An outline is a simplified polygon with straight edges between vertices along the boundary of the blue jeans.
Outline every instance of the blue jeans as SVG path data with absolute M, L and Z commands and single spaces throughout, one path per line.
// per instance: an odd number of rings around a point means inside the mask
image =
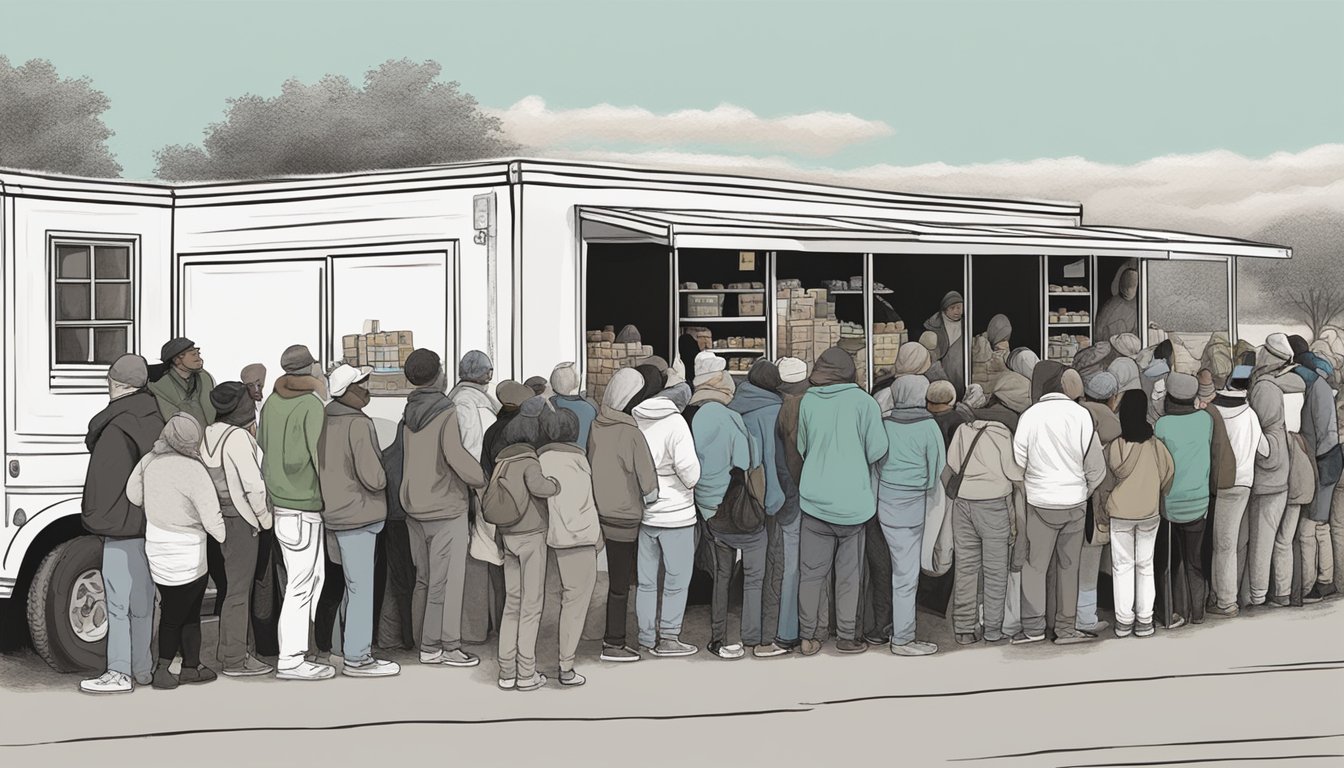
M 350 530 L 332 531 L 338 544 L 346 587 L 345 615 L 342 654 L 347 663 L 360 663 L 370 659 L 374 624 L 373 607 L 374 564 L 377 536 L 384 526 L 383 521 L 367 526 Z
M 798 643 L 799 635 L 798 602 L 799 590 L 799 554 L 800 546 L 801 514 L 795 514 L 790 522 L 780 524 L 779 529 L 783 546 L 783 569 L 777 632 L 777 639 L 781 644 L 792 645 Z
M 640 644 L 651 649 L 660 637 L 664 639 L 678 639 L 684 617 L 688 589 L 693 572 L 696 540 L 694 526 L 675 528 L 661 528 L 641 525 L 638 537 L 636 610 Z M 661 622 L 658 613 L 658 574 L 660 561 L 665 571 L 662 595 Z
M 155 586 L 150 573 L 143 538 L 130 539 L 104 539 L 102 570 L 108 620 L 106 652 L 108 669 L 142 680 L 153 674 L 155 665 L 150 647 L 154 629 L 154 608 Z
M 892 625 L 891 644 L 903 645 L 915 640 L 916 618 L 916 596 L 920 571 L 921 550 L 926 502 L 926 492 L 918 489 L 897 488 L 883 484 L 879 486 L 878 507 L 878 518 L 889 549 L 892 563 Z

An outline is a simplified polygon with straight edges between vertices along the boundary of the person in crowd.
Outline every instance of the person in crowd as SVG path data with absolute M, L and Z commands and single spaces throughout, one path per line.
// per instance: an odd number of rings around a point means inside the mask
M 1023 469 L 1027 504 L 1026 526 L 1027 556 L 1022 573 L 1021 631 L 1011 639 L 1017 645 L 1045 640 L 1046 574 L 1052 559 L 1057 563 L 1055 644 L 1086 642 L 1096 638 L 1094 633 L 1077 628 L 1078 567 L 1085 534 L 1086 502 L 1106 476 L 1100 444 L 1089 413 L 1062 390 L 1062 366 L 1045 360 L 1034 367 L 1033 392 L 1041 392 L 1040 399 L 1021 416 L 1014 438 L 1014 458 Z
M 597 555 L 604 545 L 594 493 L 592 469 L 583 448 L 579 448 L 580 418 L 573 410 L 565 408 L 543 411 L 540 424 L 548 442 L 538 453 L 541 473 L 559 484 L 559 492 L 547 500 L 546 545 L 554 556 L 561 584 L 559 626 L 559 683 L 564 686 L 582 686 L 587 679 L 575 670 L 575 660 L 597 579 Z
M 274 621 L 281 590 L 275 561 L 277 548 L 272 529 L 266 527 L 257 533 L 257 561 L 253 579 L 253 600 L 250 609 L 255 620 L 251 627 L 258 652 L 269 655 L 276 651 Z M 263 363 L 250 363 L 241 370 L 239 378 L 246 388 L 254 409 L 254 419 L 248 430 L 256 440 L 260 420 L 260 413 L 264 400 L 268 370 Z M 261 462 L 261 453 L 258 447 L 257 462 Z M 207 546 L 211 545 L 214 539 L 207 539 Z M 217 574 L 217 570 L 210 573 L 213 579 Z
M 994 383 L 993 392 L 985 405 L 975 410 L 975 419 L 994 421 L 1004 424 L 1010 432 L 1015 431 L 1020 415 L 1031 405 L 1030 394 L 1030 379 L 1010 369 L 1000 374 Z
M 243 382 L 224 382 L 211 391 L 210 397 L 217 421 L 205 429 L 200 456 L 215 488 L 226 534 L 220 545 L 224 563 L 227 589 L 223 593 L 218 629 L 218 659 L 226 676 L 234 677 L 257 676 L 271 673 L 273 668 L 250 655 L 248 646 L 253 582 L 256 569 L 259 533 L 272 527 L 273 519 L 258 459 L 257 445 L 253 436 L 257 410 Z
M 702 385 L 709 382 L 714 382 L 730 389 L 730 397 L 735 388 L 735 384 L 726 372 L 726 360 L 709 350 L 705 350 L 695 357 L 695 367 L 698 373 L 692 383 L 693 393 L 688 406 L 682 413 L 688 424 L 691 424 L 701 405 L 710 394 L 701 394 Z M 721 382 L 720 374 L 725 374 L 727 378 L 726 383 Z
M 1010 351 L 1007 364 L 1009 370 L 1015 372 L 1025 378 L 1030 382 L 1034 374 L 1035 367 L 1040 361 L 1038 354 L 1033 350 L 1027 347 L 1018 347 Z
M 153 366 L 148 372 L 148 389 L 155 396 L 162 416 L 166 421 L 178 412 L 188 413 L 196 419 L 198 424 L 212 424 L 216 418 L 208 397 L 216 384 L 213 377 L 205 371 L 200 349 L 190 339 L 179 337 L 166 342 L 161 349 L 161 364 Z
M 1118 392 L 1122 397 L 1126 392 L 1136 390 L 1143 391 L 1142 376 L 1137 364 L 1131 357 L 1119 357 L 1111 362 L 1107 369 L 1117 380 Z
M 304 345 L 292 345 L 282 353 L 281 364 L 285 374 L 276 380 L 273 392 L 264 403 L 257 437 L 263 454 L 262 468 L 268 496 L 273 505 L 273 531 L 280 548 L 287 576 L 278 627 L 280 651 L 277 662 L 277 678 L 291 680 L 317 680 L 333 678 L 335 671 L 330 665 L 313 663 L 304 658 L 308 649 L 309 629 L 324 580 L 325 545 L 321 514 L 323 507 L 318 471 L 318 444 L 325 422 L 322 395 L 326 390 L 315 371 L 316 360 Z
M 530 388 L 511 379 L 498 383 L 495 394 L 500 406 L 495 422 L 484 432 L 482 453 L 480 462 L 489 477 L 493 472 L 494 463 L 499 453 L 509 445 L 505 432 L 511 422 L 520 417 L 523 404 L 537 395 Z M 493 541 L 493 529 L 487 528 L 491 538 Z
M 1124 332 L 1110 336 L 1108 340 L 1117 359 L 1123 356 L 1132 360 L 1138 357 L 1142 351 L 1142 343 L 1135 332 Z
M 831 577 L 835 577 L 835 608 L 838 634 L 837 649 L 847 653 L 861 653 L 868 647 L 857 638 L 856 621 L 862 569 L 864 524 L 877 512 L 872 478 L 875 467 L 887 454 L 888 444 L 877 403 L 855 384 L 856 369 L 853 357 L 839 347 L 830 347 L 818 359 L 810 379 L 812 386 L 800 401 L 796 442 L 803 463 L 799 494 L 801 512 L 799 621 L 803 655 L 811 656 L 820 651 L 820 643 L 814 639 L 819 621 L 820 594 Z
M 643 376 L 644 384 L 640 391 L 628 406 L 631 410 L 646 400 L 662 393 L 665 387 L 667 379 L 664 371 L 660 371 L 654 364 L 644 363 L 635 366 L 635 370 Z
M 399 422 L 393 442 L 382 452 L 385 479 L 384 497 L 387 509 L 387 518 L 380 536 L 386 570 L 385 600 L 380 603 L 375 593 L 377 623 L 377 646 L 387 649 L 410 650 L 417 647 L 413 608 L 416 576 L 406 512 L 401 503 L 400 492 L 404 467 L 404 425 Z
M 628 595 L 636 566 L 637 541 L 646 506 L 660 501 L 660 487 L 665 484 L 671 490 L 679 481 L 674 472 L 665 477 L 659 474 L 644 433 L 633 417 L 623 410 L 642 386 L 644 380 L 635 370 L 626 368 L 616 372 L 604 393 L 599 412 L 589 432 L 587 453 L 592 472 L 594 497 L 606 547 L 608 586 L 605 629 L 601 659 L 610 662 L 635 662 L 641 659 L 640 653 L 627 644 Z M 687 444 L 691 440 L 686 422 L 677 418 L 660 426 L 658 438 L 667 441 L 676 420 Z M 690 486 L 682 484 L 687 499 L 698 472 L 698 464 Z M 660 445 L 660 454 L 665 453 L 665 445 Z M 677 407 L 667 400 L 674 413 Z
M 1108 472 L 1090 499 L 1085 541 L 1079 563 L 1079 598 L 1077 626 L 1099 635 L 1111 625 L 1098 615 L 1098 581 L 1103 552 L 1109 540 L 1109 531 L 1102 523 L 1101 513 L 1113 484 L 1114 477 Z M 1112 373 L 1098 366 L 1091 368 L 1092 372 L 1084 382 L 1084 406 L 1091 416 L 1103 452 L 1122 434 L 1121 424 L 1116 414 L 1120 398 L 1118 381 Z
M 1168 378 L 1164 414 L 1156 423 L 1154 433 L 1171 455 L 1174 467 L 1174 477 L 1163 499 L 1163 517 L 1172 524 L 1168 544 L 1171 548 L 1170 569 L 1162 568 L 1162 580 L 1172 579 L 1172 619 L 1168 629 L 1175 629 L 1190 621 L 1197 624 L 1203 622 L 1207 596 L 1203 562 L 1203 546 L 1207 513 L 1210 506 L 1210 477 L 1213 470 L 1214 438 L 1213 418 L 1207 410 L 1197 410 L 1194 405 L 1198 387 L 1196 377 L 1174 371 Z
M 1306 400 L 1303 411 L 1302 434 L 1316 464 L 1317 483 L 1314 500 L 1303 509 L 1298 526 L 1297 543 L 1302 569 L 1302 581 L 1299 587 L 1304 603 L 1314 603 L 1335 594 L 1333 552 L 1330 540 L 1329 518 L 1334 489 L 1344 469 L 1344 450 L 1341 446 L 1334 394 L 1328 382 L 1335 371 L 1328 361 L 1311 351 L 1303 351 L 1294 357 L 1299 367 L 1295 370 L 1307 386 Z
M 944 443 L 945 448 L 949 443 L 956 429 L 969 421 L 968 416 L 964 411 L 957 409 L 957 392 L 950 382 L 937 381 L 931 383 L 926 391 L 927 400 L 926 409 L 934 419 Z
M 1270 451 L 1257 456 L 1249 509 L 1248 562 L 1250 606 L 1262 606 L 1270 598 L 1271 564 L 1275 575 L 1273 600 L 1286 606 L 1291 588 L 1292 557 L 1290 548 L 1277 546 L 1276 538 L 1291 541 L 1291 536 L 1281 535 L 1289 498 L 1290 452 L 1284 406 L 1286 388 L 1290 386 L 1285 370 L 1292 358 L 1291 346 L 1283 333 L 1268 335 L 1265 345 L 1256 352 L 1256 364 L 1251 376 L 1249 395 L 1250 406 L 1259 419 Z
M 894 406 L 892 413 L 881 421 L 889 449 L 878 463 L 877 514 L 891 559 L 892 623 L 890 649 L 893 654 L 904 656 L 924 656 L 938 651 L 935 643 L 916 640 L 916 593 L 920 571 L 922 539 L 926 509 L 946 462 L 945 444 L 939 426 L 928 409 L 929 381 L 917 376 L 902 376 L 891 384 Z
M 1214 376 L 1211 370 L 1204 368 L 1199 371 L 1197 375 L 1198 387 L 1195 402 L 1195 408 L 1202 410 L 1207 409 L 1214 399 L 1216 395 L 1216 385 L 1214 380 Z
M 983 604 L 983 639 L 991 644 L 1003 640 L 1011 561 L 1010 547 L 1025 525 L 1025 500 L 1021 487 L 1025 475 L 1014 457 L 1012 428 L 1002 420 L 983 417 L 957 428 L 947 452 L 947 464 L 942 478 L 961 477 L 960 485 L 952 501 L 951 524 L 953 528 L 955 591 L 953 622 L 956 641 L 964 646 L 978 641 L 979 606 Z M 1003 377 L 1012 376 L 1022 381 L 1020 392 L 1024 401 L 1029 383 L 1012 371 L 1002 374 L 997 391 L 1002 388 Z M 1018 415 L 1010 410 L 1014 426 Z M 1020 578 L 1013 581 L 1020 588 Z M 982 582 L 983 600 L 979 598 Z
M 597 405 L 585 396 L 580 394 L 580 380 L 575 363 L 567 362 L 556 366 L 550 377 L 550 384 L 555 393 L 551 400 L 552 406 L 556 409 L 563 409 L 574 413 L 578 420 L 579 430 L 577 441 L 578 446 L 586 446 L 589 431 L 598 411 Z
M 1101 523 L 1110 531 L 1113 592 L 1116 622 L 1114 630 L 1117 637 L 1148 637 L 1155 633 L 1153 611 L 1156 592 L 1154 578 L 1154 555 L 1162 501 L 1172 487 L 1175 475 L 1174 459 L 1161 439 L 1157 439 L 1148 420 L 1148 397 L 1140 390 L 1129 390 L 1121 396 L 1118 410 L 1122 433 L 1106 447 L 1107 464 L 1113 477 L 1113 486 L 1099 507 Z
M 202 429 L 194 417 L 182 412 L 169 418 L 151 451 L 141 459 L 127 481 L 125 491 L 128 502 L 144 510 L 146 521 L 146 554 L 152 579 L 159 591 L 158 663 L 151 684 L 156 689 L 174 689 L 180 684 L 207 683 L 217 678 L 214 672 L 200 662 L 200 612 L 208 581 L 204 542 L 207 535 L 223 542 L 227 536 L 215 489 L 199 457 Z M 174 676 L 169 668 L 179 651 L 182 657 L 180 672 Z
M 335 538 L 344 579 L 345 616 L 342 649 L 344 675 L 354 677 L 384 677 L 399 674 L 399 664 L 373 657 L 375 560 L 377 540 L 388 516 L 385 497 L 386 475 L 373 422 L 363 411 L 372 398 L 365 385 L 373 369 L 342 364 L 329 375 L 329 394 L 334 398 L 326 407 L 326 424 L 318 446 L 319 472 L 324 508 L 322 513 L 324 526 Z
M 761 598 L 767 549 L 764 521 L 753 531 L 724 530 L 722 520 L 716 520 L 723 502 L 734 469 L 745 472 L 762 464 L 760 444 L 748 430 L 741 413 L 729 406 L 743 398 L 758 398 L 767 391 L 749 381 L 735 392 L 728 371 L 720 371 L 711 380 L 700 383 L 691 402 L 699 400 L 700 408 L 692 424 L 694 448 L 701 470 L 693 494 L 698 512 L 706 521 L 715 563 L 711 610 L 711 638 L 707 651 L 723 659 L 739 659 L 745 655 L 744 645 L 754 650 L 762 644 Z M 743 644 L 727 642 L 729 587 L 739 551 L 741 555 L 744 576 L 741 630 Z M 764 381 L 773 364 L 761 359 L 754 367 L 759 381 Z
M 890 375 L 875 381 L 872 395 L 878 403 L 881 414 L 885 417 L 893 408 L 890 385 L 898 376 L 909 375 L 925 376 L 929 381 L 945 380 L 945 376 L 933 371 L 930 350 L 920 342 L 906 342 L 899 347 L 895 363 Z M 936 334 L 926 333 L 932 343 L 936 343 Z
M 987 387 L 1007 368 L 1007 358 L 1011 349 L 1012 324 L 1005 315 L 997 314 L 990 318 L 985 332 L 975 336 L 972 342 L 972 383 Z
M 548 382 L 546 378 L 541 376 L 534 376 L 528 378 L 524 383 L 525 386 L 532 390 L 534 395 L 543 397 L 549 399 L 553 393 L 548 392 Z
M 90 454 L 81 501 L 81 520 L 84 530 L 102 539 L 102 574 L 107 614 L 106 666 L 103 675 L 82 681 L 79 689 L 87 693 L 129 693 L 134 685 L 150 685 L 154 673 L 151 643 L 153 629 L 154 587 L 145 550 L 146 523 L 143 508 L 130 502 L 126 494 L 127 482 L 141 459 L 152 449 L 165 424 L 154 397 L 145 388 L 148 376 L 146 360 L 130 353 L 114 360 L 107 373 L 109 404 L 91 419 L 84 443 Z
M 481 465 L 463 445 L 456 407 L 443 391 L 445 383 L 440 357 L 432 351 L 424 348 L 413 351 L 403 367 L 408 381 L 415 389 L 408 398 L 403 417 L 403 475 L 399 498 L 406 513 L 416 574 L 413 621 L 420 629 L 419 661 L 423 664 L 469 667 L 479 665 L 479 657 L 462 649 L 461 632 L 462 609 L 469 538 L 469 508 L 471 491 L 483 488 L 487 482 Z
M 1106 370 L 1110 363 L 1117 357 L 1107 341 L 1099 341 L 1091 345 L 1083 348 L 1075 354 L 1071 366 L 1080 376 L 1085 381 L 1096 373 Z
M 472 516 L 468 560 L 464 592 L 476 596 L 484 595 L 484 601 L 472 600 L 463 605 L 463 639 L 473 643 L 484 643 L 491 631 L 499 632 L 506 594 L 503 570 L 504 554 L 496 534 L 496 527 L 479 515 L 481 490 L 471 492 L 468 501 L 478 513 Z M 491 477 L 497 457 L 516 435 L 509 434 L 512 423 L 521 418 L 524 403 L 536 397 L 532 389 L 516 381 L 506 380 L 497 385 L 491 403 L 499 403 L 488 424 L 484 421 L 485 413 L 477 409 L 484 428 L 479 452 L 473 452 L 473 457 L 478 455 L 485 479 Z M 531 419 L 529 437 L 534 438 L 538 435 L 536 419 Z M 464 436 L 464 444 L 470 452 L 475 443 Z
M 245 387 L 258 417 L 264 400 L 267 371 L 266 367 L 260 363 L 253 363 L 244 367 L 240 374 L 240 381 Z M 255 438 L 259 418 L 254 418 L 250 430 Z
M 1211 574 L 1212 604 L 1206 609 L 1209 616 L 1231 618 L 1239 614 L 1238 594 L 1246 556 L 1245 518 L 1252 491 L 1257 457 L 1268 457 L 1270 445 L 1262 430 L 1259 418 L 1247 402 L 1247 394 L 1252 367 L 1238 366 L 1232 370 L 1225 388 L 1217 393 L 1212 404 L 1225 426 L 1235 464 L 1234 480 L 1230 488 L 1219 489 L 1214 505 L 1212 540 L 1212 570 Z
M 949 291 L 943 298 L 940 304 L 940 310 L 927 320 L 924 325 L 925 330 L 935 333 L 937 337 L 937 347 L 933 354 L 933 359 L 941 363 L 948 379 L 953 383 L 959 397 L 964 394 L 965 357 L 962 344 L 964 304 L 961 294 L 956 291 Z
M 1139 329 L 1138 319 L 1137 296 L 1139 285 L 1139 272 L 1131 267 L 1126 267 L 1118 272 L 1112 282 L 1110 298 L 1106 300 L 1097 316 L 1094 328 L 1095 338 L 1108 339 L 1118 334 L 1126 333 L 1133 334 Z
M 490 491 L 483 498 L 483 504 L 506 504 L 516 509 L 520 515 L 515 523 L 497 526 L 503 548 L 506 597 L 498 643 L 498 686 L 503 690 L 533 691 L 545 686 L 549 679 L 536 670 L 536 643 L 544 600 L 547 557 L 548 501 L 560 492 L 561 486 L 543 472 L 533 442 L 519 436 L 497 456 Z M 506 513 L 493 516 L 499 519 L 513 516 Z M 521 424 L 519 418 L 511 426 Z
M 772 564 L 769 554 L 773 551 L 784 553 L 780 527 L 775 519 L 785 502 L 785 493 L 780 475 L 781 463 L 777 457 L 778 443 L 776 436 L 779 416 L 784 400 L 780 392 L 784 382 L 777 364 L 761 358 L 749 369 L 747 382 L 738 387 L 729 407 L 739 414 L 754 444 L 758 449 L 759 463 L 765 474 L 765 491 L 764 506 L 767 517 L 766 532 L 767 543 L 764 580 L 772 581 L 776 572 L 780 571 L 782 560 Z M 764 629 L 752 651 L 755 657 L 769 658 L 787 654 L 790 650 L 774 642 L 766 643 L 764 631 L 776 632 L 779 615 L 779 602 L 776 597 L 773 607 L 762 597 L 761 624 Z
M 777 593 L 778 613 L 775 646 L 791 652 L 799 646 L 798 594 L 799 590 L 799 545 L 801 514 L 798 486 L 801 481 L 803 461 L 797 446 L 797 428 L 800 403 L 809 386 L 807 364 L 795 357 L 784 357 L 777 361 L 781 382 L 779 389 L 782 401 L 775 431 L 775 469 L 783 499 L 780 509 L 772 518 L 767 517 L 767 526 L 776 525 L 779 530 L 778 556 L 772 548 L 771 557 L 779 561 L 777 591 L 772 577 L 766 595 L 767 604 Z
M 1030 379 L 1011 367 L 1002 374 L 995 383 L 989 405 L 976 411 L 976 419 L 1003 423 L 1012 434 L 1016 432 L 1021 415 L 1032 405 Z M 1009 568 L 1002 629 L 1003 637 L 1010 638 L 1021 631 L 1021 581 L 1026 549 L 1025 514 L 1025 496 L 1021 488 L 1015 488 L 1018 492 L 1014 499 L 1014 510 L 1018 517 L 1009 549 Z M 1018 365 L 1024 370 L 1034 370 L 1034 363 L 1029 367 Z M 1019 355 L 1013 362 L 1020 363 L 1024 358 Z
M 1157 344 L 1152 350 L 1152 357 L 1148 364 L 1140 366 L 1142 371 L 1140 382 L 1150 396 L 1149 413 L 1149 420 L 1154 424 L 1164 413 L 1167 378 L 1175 370 L 1174 357 L 1174 343 L 1169 339 L 1165 339 Z

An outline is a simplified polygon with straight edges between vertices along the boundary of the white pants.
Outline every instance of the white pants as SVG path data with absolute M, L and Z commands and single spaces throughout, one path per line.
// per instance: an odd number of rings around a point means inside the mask
M 1159 515 L 1139 521 L 1112 518 L 1110 522 L 1114 604 L 1117 626 L 1133 626 L 1136 620 L 1143 624 L 1152 624 L 1155 597 L 1154 564 L 1155 543 L 1160 522 Z
M 278 669 L 292 669 L 302 664 L 309 645 L 309 628 L 316 614 L 318 598 L 322 589 L 325 566 L 324 528 L 318 513 L 287 509 L 276 507 L 274 517 L 274 535 L 279 544 L 286 573 L 284 596 L 278 623 Z

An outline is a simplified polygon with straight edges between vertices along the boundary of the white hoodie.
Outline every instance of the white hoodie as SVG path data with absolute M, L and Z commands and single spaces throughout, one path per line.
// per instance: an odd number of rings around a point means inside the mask
M 700 466 L 690 429 L 673 401 L 665 397 L 654 397 L 645 401 L 635 408 L 632 413 L 649 446 L 659 481 L 659 500 L 645 508 L 642 524 L 662 528 L 680 528 L 694 525 L 698 518 L 693 493 L 700 476 Z
M 1255 470 L 1256 453 L 1267 458 L 1269 454 L 1269 442 L 1265 439 L 1259 419 L 1247 403 L 1236 406 L 1215 406 L 1222 416 L 1236 463 L 1236 471 L 1235 486 L 1249 488 L 1253 486 Z
M 256 458 L 258 454 L 257 443 L 247 429 L 217 422 L 205 428 L 201 451 L 201 460 L 208 470 L 223 469 L 231 502 L 241 518 L 255 529 L 270 529 L 272 524 L 272 514 L 260 468 Z
M 1015 462 L 1024 469 L 1027 502 L 1032 506 L 1049 509 L 1065 509 L 1082 505 L 1103 480 L 1107 472 L 1090 411 L 1062 394 L 1051 392 L 1022 414 L 1013 441 Z

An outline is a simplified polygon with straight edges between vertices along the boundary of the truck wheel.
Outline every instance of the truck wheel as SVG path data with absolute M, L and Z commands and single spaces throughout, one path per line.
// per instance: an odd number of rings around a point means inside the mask
M 45 557 L 37 569 L 29 591 L 27 606 L 27 619 L 34 649 L 51 667 L 62 672 L 98 672 L 104 668 L 108 621 L 103 581 L 101 576 L 102 544 L 98 537 L 82 536 L 61 544 Z

